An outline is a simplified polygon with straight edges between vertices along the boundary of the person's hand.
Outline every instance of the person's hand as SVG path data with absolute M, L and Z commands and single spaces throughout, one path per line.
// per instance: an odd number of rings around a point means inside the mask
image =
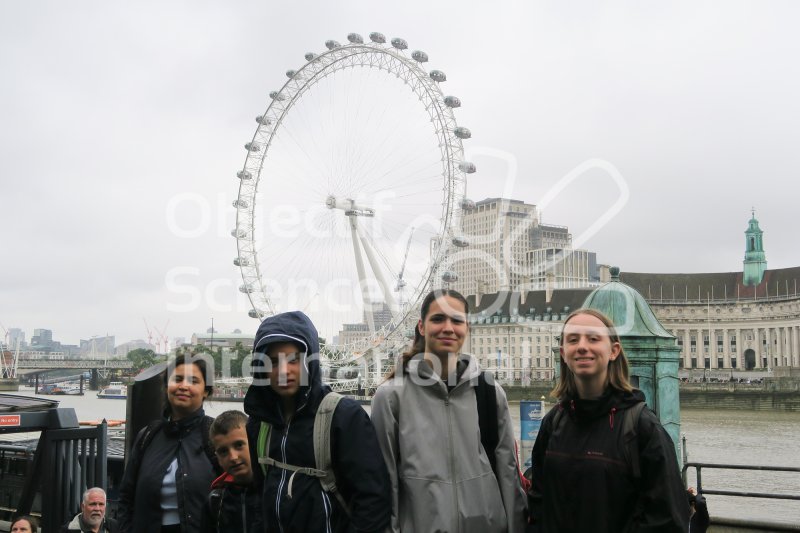
M 697 492 L 695 488 L 693 487 L 689 487 L 687 490 L 688 493 L 694 496 L 698 495 L 697 494 Z

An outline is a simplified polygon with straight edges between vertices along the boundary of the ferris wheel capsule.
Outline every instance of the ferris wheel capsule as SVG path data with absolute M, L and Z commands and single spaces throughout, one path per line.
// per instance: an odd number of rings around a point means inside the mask
M 469 246 L 469 243 L 467 239 L 463 237 L 454 237 L 452 240 L 452 244 L 457 247 L 463 248 Z
M 236 199 L 232 204 L 234 208 L 241 209 L 245 209 L 249 207 L 249 202 L 243 199 Z
M 252 175 L 249 171 L 245 170 L 243 170 L 237 172 L 237 177 L 242 180 L 250 180 L 252 179 Z
M 447 283 L 451 283 L 456 281 L 458 280 L 458 276 L 455 272 L 451 271 L 445 271 L 442 275 L 441 277 L 443 281 Z
M 263 312 L 256 309 L 252 309 L 248 311 L 248 316 L 251 318 L 259 319 L 263 317 L 264 313 Z
M 457 108 L 461 106 L 461 102 L 459 98 L 454 96 L 446 96 L 444 100 L 445 104 L 446 105 L 451 108 Z
M 231 231 L 231 236 L 238 239 L 242 239 L 247 237 L 248 235 L 247 231 L 243 229 L 235 229 Z
M 351 33 L 349 34 L 348 34 L 347 38 L 350 43 L 357 44 L 363 44 L 363 39 L 360 34 L 355 33 Z
M 419 50 L 415 50 L 417 51 L 412 52 L 412 58 L 418 62 L 423 63 L 428 61 L 428 55 L 424 52 Z
M 330 50 L 333 50 L 342 46 L 335 40 L 329 40 L 325 42 L 325 46 Z
M 270 98 L 274 100 L 280 101 L 284 101 L 285 100 L 285 96 L 281 93 L 278 91 L 273 91 L 269 93 Z
M 408 48 L 408 44 L 407 43 L 404 39 L 400 38 L 393 38 L 391 41 L 392 46 L 397 49 L 402 50 L 404 50 Z
M 234 258 L 233 263 L 236 266 L 248 266 L 250 265 L 250 261 L 246 258 L 240 257 L 236 257 L 238 258 Z
M 261 147 L 258 143 L 253 142 L 249 142 L 244 145 L 244 147 L 250 152 L 259 152 Z
M 429 73 L 430 78 L 437 82 L 443 82 L 447 80 L 445 73 L 439 70 L 434 70 Z
M 477 172 L 476 171 L 476 167 L 474 163 L 465 161 L 463 161 L 458 164 L 458 168 L 464 172 L 469 174 Z
M 287 71 L 286 72 L 286 76 L 291 79 L 296 75 L 296 71 L 294 70 L 289 70 Z
M 255 292 L 256 289 L 251 285 L 249 284 L 244 284 L 239 287 L 239 291 L 243 293 L 248 294 Z
M 378 32 L 371 32 L 369 35 L 370 40 L 375 43 L 383 44 L 387 41 L 384 35 Z
M 262 115 L 258 115 L 255 119 L 257 123 L 264 125 L 269 125 L 273 122 L 270 119 Z
M 471 138 L 471 132 L 468 128 L 464 127 L 456 127 L 453 131 L 454 135 L 457 137 L 461 139 L 467 139 Z
M 311 61 L 317 58 L 318 56 L 318 54 L 311 52 L 307 52 L 304 57 L 307 61 Z
M 461 199 L 460 206 L 462 210 L 471 210 L 475 209 L 476 205 L 474 201 L 470 199 Z

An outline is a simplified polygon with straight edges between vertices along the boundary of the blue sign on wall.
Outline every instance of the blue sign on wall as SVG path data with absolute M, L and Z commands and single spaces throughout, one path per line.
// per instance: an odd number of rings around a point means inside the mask
M 524 469 L 531 466 L 531 452 L 545 413 L 545 401 L 538 401 L 524 400 L 520 402 L 520 458 Z
M 541 420 L 544 416 L 544 401 L 538 401 L 522 400 L 520 403 L 520 421 L 531 420 Z

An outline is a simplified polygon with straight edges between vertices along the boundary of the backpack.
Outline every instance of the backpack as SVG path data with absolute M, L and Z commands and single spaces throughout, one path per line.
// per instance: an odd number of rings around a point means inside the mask
M 488 458 L 496 478 L 497 478 L 497 463 L 495 451 L 499 443 L 499 432 L 496 411 L 496 390 L 494 385 L 487 382 L 485 370 L 479 374 L 477 384 L 474 388 L 476 400 L 481 443 Z M 523 475 L 517 463 L 517 470 L 523 489 L 527 492 L 532 482 Z
M 270 438 L 272 429 L 269 423 L 261 421 L 256 446 L 258 460 L 265 478 L 269 466 L 275 466 L 282 469 L 292 471 L 288 485 L 288 493 L 291 498 L 293 477 L 298 473 L 318 478 L 323 490 L 335 496 L 344 509 L 348 516 L 350 516 L 350 508 L 336 484 L 336 477 L 333 467 L 332 456 L 331 429 L 334 412 L 343 396 L 335 392 L 330 392 L 323 397 L 315 415 L 313 433 L 313 443 L 316 468 L 295 466 L 284 463 L 268 456 Z
M 641 475 L 639 457 L 638 436 L 637 429 L 639 419 L 643 410 L 646 406 L 645 402 L 638 402 L 632 407 L 624 410 L 622 425 L 623 439 L 624 445 L 623 454 L 627 464 L 635 480 L 640 479 Z M 564 409 L 559 409 L 555 414 L 552 425 L 551 435 L 555 430 L 563 419 Z

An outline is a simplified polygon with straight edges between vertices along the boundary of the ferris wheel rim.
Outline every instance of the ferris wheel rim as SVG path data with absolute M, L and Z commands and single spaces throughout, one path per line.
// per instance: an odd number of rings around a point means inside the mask
M 426 72 L 421 66 L 421 61 L 407 57 L 400 49 L 376 42 L 368 43 L 359 42 L 333 47 L 319 55 L 309 54 L 310 58 L 299 70 L 286 72 L 288 79 L 280 89 L 270 94 L 271 100 L 265 111 L 258 119 L 259 124 L 250 142 L 246 144 L 247 155 L 240 171 L 239 193 L 234 204 L 236 208 L 236 226 L 232 233 L 236 239 L 238 255 L 234 262 L 239 268 L 244 283 L 239 289 L 246 294 L 252 307 L 249 316 L 259 319 L 276 313 L 276 308 L 264 289 L 261 268 L 256 247 L 256 232 L 255 217 L 256 195 L 261 178 L 261 171 L 275 137 L 292 107 L 315 85 L 328 76 L 348 68 L 365 68 L 383 70 L 400 78 L 418 96 L 434 125 L 435 134 L 439 138 L 442 166 L 441 178 L 444 184 L 441 220 L 437 243 L 425 274 L 414 289 L 407 305 L 394 315 L 389 323 L 377 330 L 359 346 L 352 346 L 354 352 L 365 352 L 375 345 L 375 339 L 385 340 L 396 334 L 412 313 L 428 288 L 433 286 L 436 276 L 450 252 L 458 210 L 457 201 L 465 197 L 466 171 L 461 166 L 464 154 L 461 138 L 457 133 L 458 127 L 452 107 L 447 104 L 445 96 L 434 73 L 444 76 L 440 71 Z

